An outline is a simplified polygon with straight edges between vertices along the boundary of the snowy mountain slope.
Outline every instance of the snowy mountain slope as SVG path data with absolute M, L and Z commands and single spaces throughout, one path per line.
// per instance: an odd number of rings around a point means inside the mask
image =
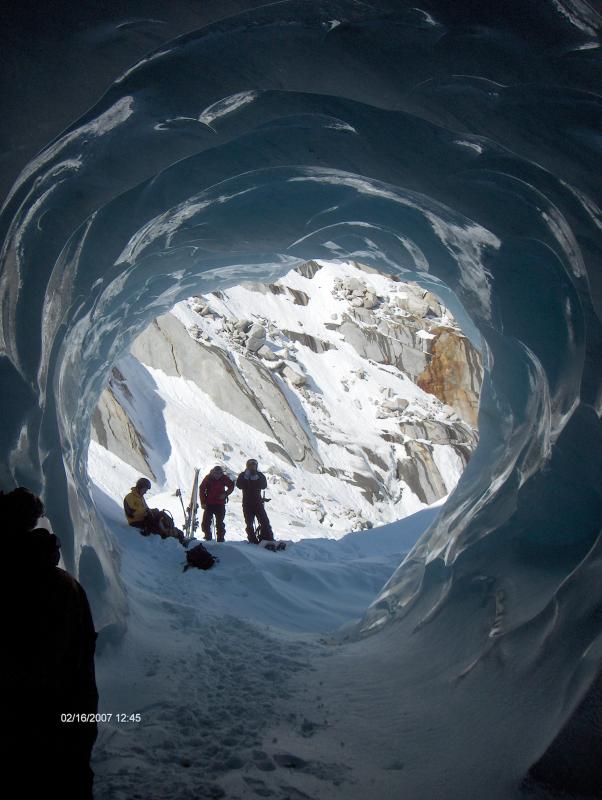
M 159 318 L 134 342 L 130 354 L 118 363 L 94 420 L 95 439 L 134 468 L 158 476 L 152 503 L 169 509 L 178 520 L 183 514 L 173 492 L 180 486 L 186 495 L 194 466 L 206 471 L 217 461 L 235 478 L 249 456 L 256 457 L 267 476 L 272 504 L 267 508 L 278 535 L 291 539 L 310 536 L 335 536 L 402 518 L 444 497 L 453 489 L 477 441 L 471 422 L 481 380 L 480 357 L 433 294 L 356 265 L 310 261 L 272 284 L 247 284 L 177 304 L 172 313 Z M 240 501 L 236 493 L 228 506 L 229 538 L 244 537 Z M 468 422 L 416 384 L 422 380 L 435 384 L 466 415 Z M 453 379 L 445 383 L 429 350 L 439 341 L 446 341 L 445 362 Z M 103 487 L 102 458 L 91 443 L 90 476 Z M 121 405 L 122 436 L 115 433 L 109 423 L 116 419 L 114 405 Z M 460 343 L 461 357 L 450 355 L 449 341 Z M 122 496 L 129 486 L 113 487 Z M 455 356 L 457 369 L 449 367 Z

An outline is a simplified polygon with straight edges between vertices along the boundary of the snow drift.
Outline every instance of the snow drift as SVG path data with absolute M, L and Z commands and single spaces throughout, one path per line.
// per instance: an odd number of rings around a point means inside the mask
M 410 796 L 480 797 L 493 780 L 503 794 L 540 757 L 592 685 L 600 666 L 602 577 L 601 280 L 599 15 L 582 1 L 508 2 L 494 10 L 474 4 L 325 1 L 283 2 L 241 12 L 161 45 L 117 78 L 101 100 L 25 165 L 2 207 L 2 478 L 40 490 L 64 542 L 67 565 L 79 573 L 91 595 L 98 625 L 120 624 L 125 617 L 113 543 L 96 514 L 85 475 L 90 419 L 112 365 L 150 321 L 182 298 L 251 279 L 268 282 L 309 258 L 354 259 L 435 289 L 467 331 L 471 320 L 486 342 L 488 361 L 479 414 L 480 446 L 445 508 L 373 603 L 360 629 L 375 635 L 349 646 L 374 680 L 382 741 L 405 743 L 418 762 L 410 733 L 397 719 L 413 681 L 419 681 L 430 728 L 430 776 L 403 775 Z M 360 686 L 349 673 L 347 715 L 364 714 Z M 466 735 L 452 738 L 435 720 L 443 705 Z M 468 700 L 493 694 L 498 698 L 485 718 Z

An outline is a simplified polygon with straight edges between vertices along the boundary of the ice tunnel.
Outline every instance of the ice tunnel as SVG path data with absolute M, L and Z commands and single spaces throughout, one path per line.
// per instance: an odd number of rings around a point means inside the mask
M 2 207 L 1 472 L 3 486 L 28 485 L 42 493 L 55 528 L 60 528 L 67 565 L 79 575 L 92 598 L 98 627 L 121 623 L 125 612 L 111 543 L 95 513 L 87 484 L 86 458 L 91 416 L 112 364 L 152 319 L 189 295 L 234 285 L 242 279 L 271 280 L 306 259 L 353 259 L 421 283 L 444 298 L 465 329 L 473 327 L 483 339 L 488 366 L 481 399 L 479 448 L 442 513 L 367 611 L 361 632 L 389 636 L 403 615 L 412 615 L 416 631 L 432 631 L 449 607 L 473 592 L 480 596 L 481 634 L 466 673 L 492 658 L 504 664 L 555 664 L 554 708 L 545 719 L 549 745 L 595 681 L 602 653 L 602 433 L 601 126 L 599 13 L 584 1 L 478 3 L 288 0 L 264 6 L 248 1 L 209 5 L 195 12 L 181 2 L 170 4 L 170 21 L 157 21 L 155 4 L 134 3 L 126 21 L 109 4 L 96 14 L 59 8 L 51 28 L 37 54 L 29 53 L 31 89 L 14 98 L 5 119 L 10 141 L 2 174 L 11 177 Z M 22 107 L 39 100 L 46 112 L 43 128 L 28 130 L 35 113 Z M 82 59 L 86 80 L 78 83 L 70 56 Z M 41 78 L 46 58 L 54 84 Z

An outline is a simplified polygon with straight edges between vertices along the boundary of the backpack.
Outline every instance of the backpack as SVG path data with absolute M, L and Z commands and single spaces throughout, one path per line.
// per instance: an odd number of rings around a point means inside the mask
M 213 556 L 201 543 L 199 543 L 191 549 L 186 551 L 186 558 L 187 562 L 183 569 L 184 573 L 189 567 L 195 567 L 204 570 L 211 569 L 218 560 L 218 558 Z

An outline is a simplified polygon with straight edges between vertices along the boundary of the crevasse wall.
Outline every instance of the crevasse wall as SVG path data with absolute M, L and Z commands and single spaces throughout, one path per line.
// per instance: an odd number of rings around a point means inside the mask
M 248 280 L 272 280 L 297 263 L 314 258 L 351 258 L 420 282 L 441 295 L 461 321 L 469 317 L 485 340 L 489 365 L 480 412 L 481 446 L 435 525 L 423 537 L 368 612 L 362 630 L 376 631 L 409 609 L 419 607 L 420 625 L 432 620 L 469 580 L 484 581 L 494 606 L 488 648 L 515 637 L 526 624 L 546 627 L 546 645 L 566 654 L 567 669 L 579 677 L 566 697 L 566 711 L 581 698 L 600 663 L 602 468 L 601 315 L 600 100 L 599 16 L 581 0 L 503 3 L 494 11 L 474 3 L 321 2 L 228 5 L 237 14 L 161 44 L 119 76 L 99 102 L 46 146 L 22 170 L 2 205 L 1 343 L 2 483 L 30 485 L 43 494 L 53 523 L 61 532 L 68 567 L 77 570 L 92 596 L 99 625 L 122 620 L 124 611 L 111 542 L 94 512 L 85 469 L 91 416 L 112 364 L 154 317 L 187 296 Z

